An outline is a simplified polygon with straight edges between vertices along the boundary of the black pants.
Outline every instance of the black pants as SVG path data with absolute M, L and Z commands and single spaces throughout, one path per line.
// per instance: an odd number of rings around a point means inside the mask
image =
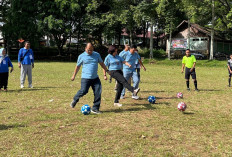
M 113 102 L 118 103 L 121 95 L 121 93 L 124 87 L 128 89 L 128 90 L 132 92 L 134 91 L 134 87 L 131 86 L 123 76 L 123 72 L 120 70 L 111 70 L 113 71 L 109 71 L 111 72 L 111 76 L 115 79 L 116 79 L 118 83 L 117 86 L 117 90 L 115 98 L 115 101 Z
M 6 88 L 7 90 L 8 80 L 9 73 L 7 72 L 3 73 L 0 73 L 0 88 L 3 88 L 3 86 L 5 90 Z

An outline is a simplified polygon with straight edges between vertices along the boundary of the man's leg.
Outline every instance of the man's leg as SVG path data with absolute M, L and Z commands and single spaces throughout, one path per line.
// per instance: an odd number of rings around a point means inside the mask
M 231 87 L 231 75 L 228 80 L 229 85 L 227 86 Z
M 79 103 L 79 99 L 88 93 L 89 88 L 91 84 L 91 81 L 88 79 L 86 79 L 82 78 L 81 81 L 81 88 L 76 94 L 73 99 L 73 101 L 70 105 L 73 109 L 78 101 Z
M 198 92 L 197 83 L 196 74 L 195 69 L 191 72 L 191 76 L 193 80 L 196 92 L 197 90 Z
M 21 64 L 21 73 L 20 80 L 21 88 L 25 87 L 24 86 L 25 79 L 26 75 L 26 72 L 25 65 Z
M 102 89 L 101 83 L 99 78 L 97 78 L 93 80 L 92 79 L 91 86 L 93 90 L 94 96 L 94 100 L 92 110 L 96 110 L 99 111 L 101 101 L 101 97 Z
M 132 72 L 123 72 L 123 75 L 127 82 L 130 83 L 128 82 L 129 80 L 132 76 Z M 121 95 L 121 97 L 124 97 L 125 95 L 125 88 L 123 88 Z
M 190 68 L 185 68 L 185 76 L 186 82 L 187 90 L 190 90 L 189 85 L 190 73 L 191 75 L 190 70 Z
M 27 65 L 27 70 L 28 78 L 29 88 L 32 88 L 32 66 L 31 65 Z
M 134 71 L 132 76 L 133 80 L 133 86 L 136 90 L 139 86 L 139 80 L 138 73 L 135 71 Z

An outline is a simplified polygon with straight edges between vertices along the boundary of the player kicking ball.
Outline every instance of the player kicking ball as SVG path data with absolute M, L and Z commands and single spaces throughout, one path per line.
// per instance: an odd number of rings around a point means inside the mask
M 189 49 L 187 49 L 186 52 L 186 56 L 183 57 L 182 62 L 182 74 L 184 71 L 184 67 L 185 69 L 185 76 L 187 88 L 188 91 L 190 91 L 189 84 L 190 74 L 194 82 L 195 90 L 195 91 L 199 91 L 197 87 L 196 73 L 195 71 L 196 59 L 194 55 L 191 55 L 191 53 Z

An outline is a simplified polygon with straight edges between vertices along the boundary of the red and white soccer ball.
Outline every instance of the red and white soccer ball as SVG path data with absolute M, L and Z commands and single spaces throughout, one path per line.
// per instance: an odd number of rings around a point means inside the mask
M 183 93 L 179 92 L 178 94 L 177 92 L 177 98 L 183 98 Z
M 187 107 L 187 106 L 184 102 L 180 102 L 177 107 L 179 111 L 185 111 Z

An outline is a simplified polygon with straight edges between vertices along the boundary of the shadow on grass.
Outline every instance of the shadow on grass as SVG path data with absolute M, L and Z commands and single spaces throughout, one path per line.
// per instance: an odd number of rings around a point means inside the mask
M 155 90 L 151 91 L 140 91 L 143 93 L 152 93 L 150 92 L 159 93 L 166 92 L 168 91 L 162 91 L 164 90 L 158 91 L 153 91 Z M 170 91 L 168 92 L 173 92 L 174 91 Z
M 25 125 L 13 124 L 15 125 L 4 125 L 0 124 L 0 130 L 7 130 L 13 128 L 26 127 Z
M 156 99 L 179 99 L 176 97 L 156 97 Z
M 188 115 L 193 115 L 195 113 L 191 112 L 183 112 L 183 114 Z
M 159 105 L 164 105 L 162 104 L 169 106 L 171 104 L 168 102 L 158 102 L 157 104 L 157 102 L 154 104 Z
M 223 90 L 211 89 L 201 89 L 198 91 L 221 91 Z
M 25 88 L 23 89 L 9 90 L 6 92 L 9 93 L 17 92 L 17 93 L 31 91 L 35 91 L 48 90 L 48 89 L 32 88 L 27 88 L 29 89 Z
M 152 110 L 157 109 L 150 104 L 133 104 L 133 106 L 136 106 L 141 105 L 145 107 L 146 108 L 129 108 L 125 109 L 121 108 L 110 110 L 103 111 L 107 113 L 108 112 L 120 113 L 125 112 L 139 111 L 148 110 Z

